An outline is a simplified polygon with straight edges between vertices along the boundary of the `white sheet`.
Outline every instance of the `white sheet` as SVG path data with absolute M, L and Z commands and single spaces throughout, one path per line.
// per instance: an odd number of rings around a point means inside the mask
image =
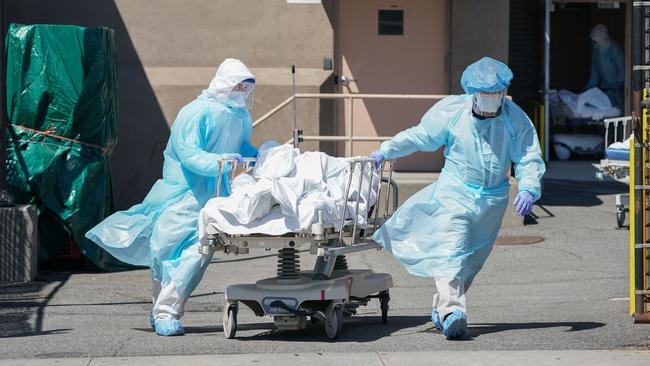
M 309 231 L 316 220 L 318 210 L 322 212 L 323 222 L 334 225 L 338 229 L 341 223 L 341 212 L 350 171 L 349 159 L 331 157 L 321 152 L 308 152 L 301 154 L 290 145 L 264 144 L 260 149 L 259 160 L 252 174 L 239 176 L 233 181 L 232 196 L 211 199 L 200 212 L 199 221 L 199 237 L 203 237 L 211 225 L 223 233 L 240 235 L 261 234 L 276 236 L 292 232 Z M 360 196 L 358 187 L 360 175 L 359 165 L 354 171 L 346 214 L 346 220 L 353 217 L 357 199 L 359 199 L 359 226 L 363 227 L 365 223 L 366 210 L 376 202 L 379 183 L 379 174 L 374 172 L 372 192 L 368 198 L 370 172 L 370 168 L 367 164 L 364 171 L 362 194 Z
M 608 147 L 609 149 L 624 150 L 629 150 L 630 148 L 630 142 L 633 137 L 633 133 L 629 138 L 621 142 L 615 142 L 609 145 Z
M 596 87 L 579 94 L 576 94 L 566 90 L 561 90 L 557 92 L 557 96 L 564 104 L 568 110 L 567 117 L 572 118 L 590 118 L 596 120 L 611 117 L 620 116 L 621 112 L 618 108 L 612 106 L 610 101 L 606 94 Z

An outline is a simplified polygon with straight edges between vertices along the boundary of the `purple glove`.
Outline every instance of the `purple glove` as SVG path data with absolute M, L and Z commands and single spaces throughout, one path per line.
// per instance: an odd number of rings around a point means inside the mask
M 369 158 L 375 160 L 375 168 L 379 168 L 380 167 L 382 162 L 385 160 L 385 156 L 378 150 L 374 151 L 369 155 Z
M 513 202 L 515 209 L 516 213 L 520 216 L 524 216 L 529 215 L 532 211 L 534 201 L 533 197 L 530 193 L 525 191 L 522 191 L 518 193 Z

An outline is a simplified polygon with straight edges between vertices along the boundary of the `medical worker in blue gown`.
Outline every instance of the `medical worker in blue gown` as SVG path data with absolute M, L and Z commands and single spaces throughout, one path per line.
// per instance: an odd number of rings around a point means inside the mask
M 513 76 L 511 70 L 503 63 L 486 57 L 469 66 L 463 73 L 461 83 L 466 94 L 447 97 L 435 104 L 422 118 L 420 124 L 399 133 L 370 155 L 378 162 L 406 156 L 417 151 L 434 151 L 444 146 L 445 165 L 437 181 L 408 199 L 375 234 L 374 239 L 404 264 L 409 272 L 417 276 L 433 277 L 435 285 L 432 320 L 448 339 L 462 338 L 467 330 L 465 293 L 491 251 L 508 204 L 509 181 L 508 174 L 512 162 L 516 164 L 514 172 L 518 183 L 518 193 L 514 200 L 516 212 L 523 216 L 531 213 L 534 201 L 540 198 L 540 181 L 545 171 L 536 131 L 526 114 L 514 103 L 504 96 Z
M 607 27 L 602 24 L 598 24 L 591 31 L 589 37 L 591 38 L 593 47 L 592 56 L 590 77 L 585 90 L 595 87 L 600 88 L 609 98 L 613 106 L 619 108 L 622 112 L 624 108 L 625 59 L 622 46 L 612 40 L 609 35 Z
M 150 324 L 160 336 L 182 335 L 184 331 L 181 321 L 186 301 L 201 279 L 211 258 L 200 254 L 198 249 L 197 222 L 199 212 L 206 202 L 216 194 L 218 178 L 218 164 L 222 158 L 238 159 L 257 156 L 257 150 L 249 142 L 252 132 L 252 123 L 249 111 L 252 100 L 255 77 L 240 60 L 226 59 L 219 67 L 210 85 L 193 101 L 181 109 L 172 125 L 170 138 L 164 153 L 163 177 L 156 182 L 142 203 L 134 206 L 128 210 L 115 213 L 88 232 L 86 236 L 123 262 L 150 267 L 153 286 L 153 308 L 149 315 Z M 223 179 L 222 193 L 229 194 L 228 179 Z

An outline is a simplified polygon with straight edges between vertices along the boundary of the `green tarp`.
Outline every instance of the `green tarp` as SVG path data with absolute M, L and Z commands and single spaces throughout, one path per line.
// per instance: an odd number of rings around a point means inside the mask
M 18 203 L 35 203 L 39 209 L 39 257 L 43 260 L 68 252 L 70 243 L 74 242 L 88 259 L 104 270 L 122 269 L 127 267 L 84 237 L 85 233 L 113 211 L 109 158 L 117 138 L 117 93 L 116 56 L 112 30 L 105 28 L 90 28 L 62 25 L 25 25 L 11 24 L 6 39 L 6 63 L 7 67 L 6 96 L 8 121 L 7 148 L 8 184 Z

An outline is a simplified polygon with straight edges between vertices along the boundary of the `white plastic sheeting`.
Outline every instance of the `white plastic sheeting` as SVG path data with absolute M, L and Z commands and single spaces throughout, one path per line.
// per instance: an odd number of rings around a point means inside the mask
M 241 235 L 260 234 L 277 236 L 292 232 L 309 231 L 316 220 L 318 211 L 322 213 L 323 221 L 340 229 L 342 208 L 351 168 L 350 159 L 331 157 L 321 152 L 308 152 L 300 154 L 298 150 L 289 145 L 278 145 L 274 143 L 266 143 L 260 147 L 258 161 L 252 173 L 239 175 L 233 180 L 231 196 L 227 197 L 219 197 L 211 199 L 200 212 L 199 223 L 199 235 L 201 239 L 210 227 L 224 233 Z M 363 185 L 359 191 L 360 165 L 355 166 L 347 202 L 346 219 L 352 219 L 359 200 L 359 226 L 364 227 L 367 210 L 376 203 L 379 184 L 379 171 L 374 171 L 372 192 L 369 188 L 371 169 L 370 164 L 363 164 Z

